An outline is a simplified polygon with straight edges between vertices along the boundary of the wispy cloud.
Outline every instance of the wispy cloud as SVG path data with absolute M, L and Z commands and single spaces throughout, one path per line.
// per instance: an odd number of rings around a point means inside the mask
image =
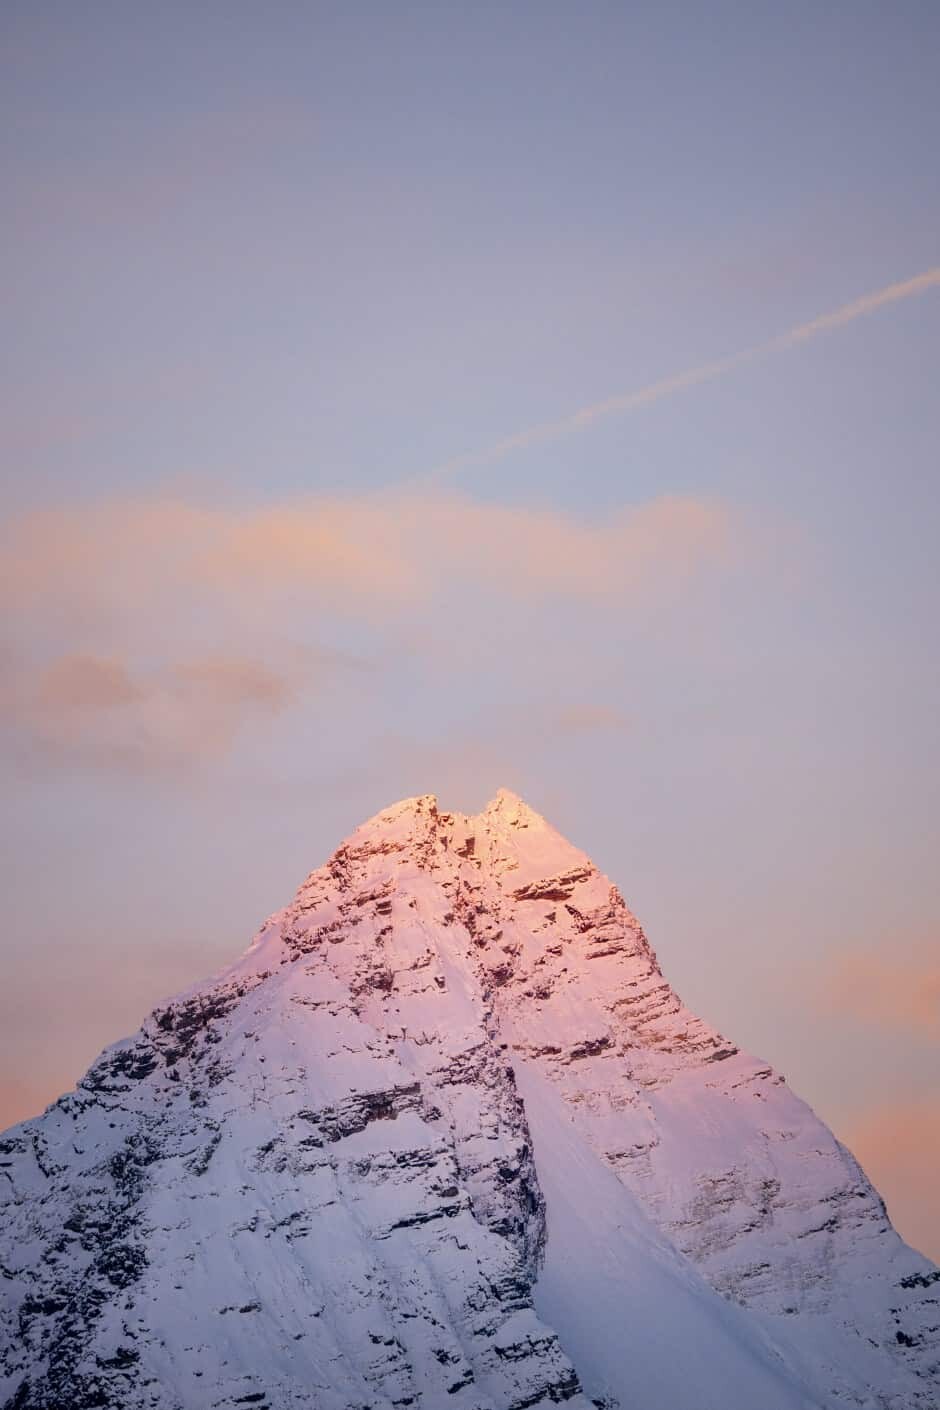
M 212 658 L 182 662 L 147 672 L 136 670 L 124 659 L 69 654 L 40 665 L 22 661 L 14 671 L 7 657 L 4 686 L 0 693 L 0 724 L 14 731 L 33 758 L 72 762 L 136 773 L 190 767 L 194 761 L 221 757 L 228 752 L 239 732 L 250 722 L 275 715 L 292 702 L 300 682 L 255 661 Z
M 910 279 L 892 284 L 792 328 L 765 341 L 725 357 L 707 362 L 629 392 L 618 394 L 584 407 L 563 417 L 523 429 L 506 437 L 487 448 L 455 457 L 431 472 L 431 480 L 446 479 L 469 466 L 495 462 L 512 453 L 586 429 L 605 417 L 638 410 L 679 392 L 716 379 L 745 365 L 803 343 L 826 332 L 832 331 L 894 303 L 921 295 L 940 285 L 940 265 Z
M 145 698 L 146 692 L 132 678 L 124 662 L 109 659 L 71 655 L 56 660 L 38 675 L 31 705 L 39 711 L 52 713 L 106 709 L 134 704 Z
M 882 954 L 872 951 L 844 954 L 835 960 L 825 975 L 819 997 L 820 1007 L 829 1013 L 838 1013 L 876 1027 L 907 1033 L 916 1033 L 940 1042 L 940 963 L 933 954 L 893 947 L 890 952 Z
M 31 757 L 74 760 L 127 770 L 161 769 L 221 757 L 251 723 L 269 720 L 333 682 L 369 694 L 362 677 L 350 673 L 348 656 L 308 643 L 326 638 L 396 641 L 421 643 L 421 654 L 468 668 L 474 649 L 491 658 L 514 622 L 513 663 L 535 650 L 532 624 L 542 607 L 557 601 L 646 618 L 649 607 L 681 600 L 689 584 L 720 575 L 738 559 L 746 534 L 729 505 L 665 496 L 591 521 L 549 509 L 533 510 L 479 501 L 453 490 L 315 498 L 249 509 L 211 508 L 181 500 L 131 501 L 25 513 L 0 535 L 0 701 L 0 720 Z M 567 728 L 610 728 L 613 720 L 596 712 L 566 721 Z
M 0 544 L 0 614 L 5 617 L 46 615 L 79 624 L 107 615 L 112 621 L 145 608 L 160 621 L 179 593 L 239 614 L 286 591 L 293 600 L 330 602 L 348 614 L 386 617 L 417 602 L 431 602 L 443 586 L 475 587 L 523 599 L 555 593 L 608 599 L 655 582 L 667 584 L 727 558 L 733 552 L 734 515 L 727 505 L 688 497 L 661 497 L 590 522 L 559 511 L 531 510 L 480 501 L 443 489 L 432 493 L 308 499 L 250 511 L 212 509 L 183 502 L 139 501 L 29 513 L 12 522 Z

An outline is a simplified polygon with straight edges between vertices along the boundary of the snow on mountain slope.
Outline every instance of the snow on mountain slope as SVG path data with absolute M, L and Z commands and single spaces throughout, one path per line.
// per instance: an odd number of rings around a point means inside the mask
M 744 1311 L 713 1293 L 672 1245 L 653 1228 L 635 1199 L 567 1117 L 560 1093 L 529 1065 L 516 1065 L 517 1082 L 523 1095 L 547 1209 L 546 1249 L 534 1297 L 537 1310 L 558 1332 L 596 1404 L 663 1408 L 694 1404 L 698 1410 L 722 1410 L 729 1406 L 759 1406 L 764 1410 L 793 1406 L 822 1406 L 830 1400 L 784 1360 Z
M 0 1404 L 12 1410 L 187 1410 L 213 1406 L 371 1410 L 522 1410 L 559 1404 L 665 1410 L 937 1409 L 940 1374 L 940 1272 L 897 1239 L 879 1199 L 850 1155 L 768 1067 L 743 1054 L 688 1012 L 665 982 L 639 925 L 592 863 L 511 794 L 501 792 L 478 817 L 441 812 L 432 796 L 405 800 L 358 829 L 227 971 L 154 1012 L 138 1035 L 108 1048 L 74 1092 L 0 1139 Z

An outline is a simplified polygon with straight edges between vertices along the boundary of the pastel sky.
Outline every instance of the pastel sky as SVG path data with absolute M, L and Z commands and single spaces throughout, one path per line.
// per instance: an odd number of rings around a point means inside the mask
M 940 1257 L 940 884 L 937 865 L 940 360 L 940 8 L 930 0 L 871 3 L 392 3 L 13 3 L 0 16 L 0 162 L 4 194 L 0 757 L 4 770 L 0 1126 L 39 1111 L 160 999 L 229 960 L 353 826 L 396 798 L 434 791 L 446 807 L 475 811 L 503 784 L 516 790 L 609 872 L 645 925 L 667 974 L 694 1009 L 776 1065 L 863 1160 L 905 1236 Z

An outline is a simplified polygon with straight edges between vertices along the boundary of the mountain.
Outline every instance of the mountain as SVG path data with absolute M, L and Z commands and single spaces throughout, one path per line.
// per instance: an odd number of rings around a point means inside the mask
M 0 1403 L 10 1410 L 190 1410 L 237 1406 L 261 1410 L 510 1410 L 602 1407 L 640 1410 L 925 1410 L 940 1405 L 940 1270 L 902 1243 L 857 1162 L 768 1065 L 745 1054 L 687 1010 L 664 979 L 642 929 L 608 879 L 519 799 L 503 790 L 477 817 L 443 812 L 431 795 L 401 802 L 357 829 L 227 971 L 154 1011 L 138 1034 L 106 1050 L 73 1092 L 0 1139 Z

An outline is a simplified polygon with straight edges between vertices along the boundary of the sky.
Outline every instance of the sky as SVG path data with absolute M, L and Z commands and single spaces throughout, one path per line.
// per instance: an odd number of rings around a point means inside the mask
M 940 358 L 940 8 L 924 3 L 519 4 L 117 3 L 8 3 L 0 15 L 0 175 L 5 193 L 0 292 L 6 336 L 0 360 L 0 763 L 3 769 L 0 1126 L 33 1114 L 73 1084 L 102 1047 L 136 1028 L 153 1004 L 227 962 L 355 825 L 397 798 L 433 791 L 446 808 L 475 812 L 502 785 L 517 791 L 610 874 L 644 924 L 669 979 L 701 1015 L 774 1064 L 858 1154 L 906 1238 L 940 1258 L 940 884 L 937 873 Z

